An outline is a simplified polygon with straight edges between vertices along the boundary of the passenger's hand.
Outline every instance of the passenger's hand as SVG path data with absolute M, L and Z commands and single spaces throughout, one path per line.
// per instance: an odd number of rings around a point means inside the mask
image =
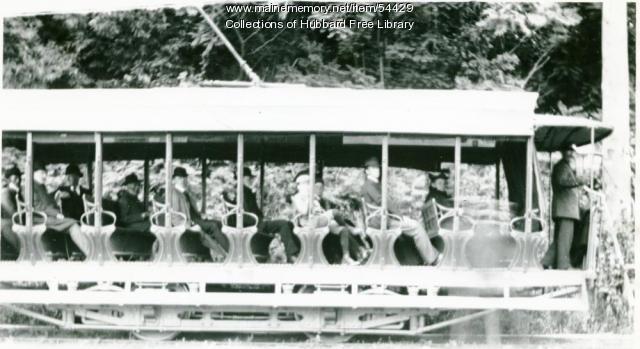
M 149 217 L 149 213 L 147 212 L 143 212 L 142 214 L 141 212 L 141 216 L 143 219 L 147 219 L 145 218 Z
M 54 195 L 54 199 L 57 201 L 58 201 L 62 198 L 68 198 L 69 196 L 70 195 L 66 192 L 60 191 L 56 191 Z
M 197 224 L 192 226 L 188 229 L 196 232 L 201 232 L 202 230 L 202 228 L 198 225 Z
M 59 213 L 56 215 L 56 218 L 61 220 L 65 218 L 63 214 Z

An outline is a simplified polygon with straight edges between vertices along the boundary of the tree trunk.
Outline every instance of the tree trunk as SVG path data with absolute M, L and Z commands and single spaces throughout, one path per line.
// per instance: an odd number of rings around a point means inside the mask
M 602 7 L 602 67 L 602 99 L 603 105 L 602 109 L 603 121 L 611 124 L 614 128 L 613 134 L 603 142 L 604 148 L 604 164 L 605 170 L 603 181 L 608 206 L 614 222 L 618 222 L 630 216 L 629 207 L 631 196 L 631 175 L 629 147 L 630 138 L 629 77 L 629 66 L 627 48 L 627 7 L 625 1 L 604 1 Z

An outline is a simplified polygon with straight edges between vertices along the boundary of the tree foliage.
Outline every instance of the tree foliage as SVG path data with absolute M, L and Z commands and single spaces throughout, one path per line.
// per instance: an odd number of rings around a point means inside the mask
M 487 89 L 527 90 L 540 92 L 538 111 L 560 113 L 564 105 L 582 114 L 597 114 L 600 107 L 600 10 L 597 4 L 461 3 L 428 3 L 416 5 L 413 12 L 395 13 L 269 13 L 226 12 L 224 5 L 211 6 L 206 9 L 241 55 L 265 81 L 301 83 L 313 86 L 386 88 Z M 244 73 L 220 40 L 216 37 L 197 11 L 189 9 L 164 9 L 152 11 L 133 11 L 102 14 L 44 16 L 7 19 L 5 27 L 5 87 L 20 88 L 136 87 L 171 86 L 200 83 L 207 80 L 246 80 Z M 229 19 L 236 21 L 315 19 L 349 19 L 368 20 L 389 19 L 415 22 L 414 30 L 361 29 L 345 28 L 321 30 L 284 29 L 226 29 L 223 24 Z

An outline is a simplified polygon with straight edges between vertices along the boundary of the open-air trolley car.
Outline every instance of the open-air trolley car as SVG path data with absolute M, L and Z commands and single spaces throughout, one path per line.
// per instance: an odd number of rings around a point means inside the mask
M 458 320 L 472 319 L 494 309 L 551 311 L 556 310 L 584 311 L 588 308 L 587 285 L 595 272 L 598 220 L 602 213 L 597 192 L 593 192 L 589 245 L 582 270 L 543 270 L 540 260 L 547 249 L 551 228 L 546 219 L 550 195 L 542 184 L 536 153 L 596 142 L 609 135 L 612 129 L 598 122 L 579 118 L 534 114 L 536 94 L 521 92 L 327 89 L 298 87 L 250 88 L 175 88 L 140 90 L 3 90 L 0 99 L 3 116 L 2 146 L 24 149 L 24 209 L 15 216 L 13 228 L 23 241 L 15 261 L 3 260 L 0 264 L 0 306 L 67 329 L 126 330 L 146 339 L 167 339 L 186 331 L 322 334 L 344 338 L 357 334 L 387 334 L 418 335 L 456 322 L 430 323 L 434 311 L 457 309 L 484 310 Z M 301 247 L 294 264 L 267 264 L 252 242 L 256 232 L 255 225 L 245 226 L 242 180 L 237 182 L 237 206 L 228 212 L 222 231 L 231 244 L 225 261 L 212 262 L 196 240 L 188 240 L 183 217 L 172 209 L 168 193 L 151 218 L 152 232 L 158 243 L 146 247 L 147 259 L 123 258 L 140 250 L 128 250 L 126 239 L 115 243 L 111 237 L 118 229 L 117 216 L 103 205 L 103 160 L 144 160 L 144 200 L 150 205 L 148 162 L 164 158 L 165 187 L 171 186 L 172 166 L 177 159 L 201 159 L 204 187 L 206 162 L 224 160 L 236 162 L 237 178 L 243 178 L 244 163 L 307 163 L 311 180 L 308 189 L 312 198 L 317 167 L 361 167 L 364 158 L 376 155 L 381 161 L 382 205 L 364 216 L 364 233 L 372 244 L 372 253 L 363 265 L 329 265 L 321 246 L 328 230 L 313 219 L 300 220 L 294 232 Z M 435 223 L 443 242 L 438 266 L 408 265 L 397 247 L 400 233 L 387 222 L 390 166 L 437 172 L 445 162 L 452 164 L 454 191 L 452 207 L 436 207 Z M 44 163 L 91 163 L 93 196 L 81 221 L 82 231 L 92 240 L 92 251 L 81 260 L 56 259 L 41 241 L 45 230 L 32 203 L 33 159 Z M 495 167 L 495 193 L 490 197 L 464 198 L 460 192 L 463 163 Z M 35 312 L 27 306 L 38 303 L 59 311 L 59 316 Z M 367 225 L 377 214 L 381 223 L 376 227 Z M 509 196 L 500 196 L 505 184 Z

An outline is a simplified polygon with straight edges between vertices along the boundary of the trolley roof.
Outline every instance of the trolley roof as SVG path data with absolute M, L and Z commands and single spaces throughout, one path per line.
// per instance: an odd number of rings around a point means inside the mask
M 0 104 L 3 110 L 3 126 L 4 130 L 86 132 L 94 131 L 113 132 L 149 131 L 164 132 L 272 132 L 398 134 L 452 136 L 528 137 L 535 133 L 538 150 L 556 150 L 569 144 L 583 145 L 590 142 L 590 129 L 595 128 L 595 141 L 610 135 L 611 128 L 599 122 L 580 118 L 533 114 L 538 94 L 525 92 L 450 90 L 359 90 L 355 89 L 282 87 L 278 88 L 165 88 L 143 89 L 5 90 L 0 90 Z

